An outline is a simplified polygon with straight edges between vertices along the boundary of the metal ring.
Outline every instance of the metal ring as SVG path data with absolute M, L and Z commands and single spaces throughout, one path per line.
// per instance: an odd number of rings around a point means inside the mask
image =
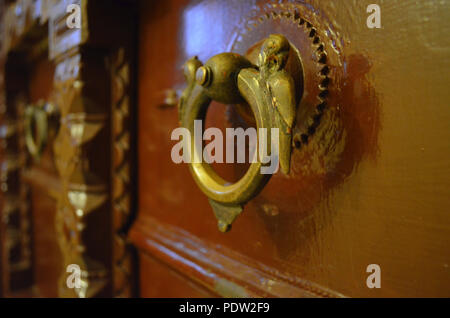
M 27 148 L 29 152 L 35 160 L 39 160 L 47 143 L 48 135 L 48 120 L 46 111 L 44 109 L 34 106 L 28 106 L 25 112 L 25 123 L 24 127 L 25 133 L 25 140 Z M 36 127 L 33 130 L 33 124 Z M 36 136 L 33 134 L 36 133 Z
M 185 127 L 190 131 L 192 149 L 190 167 L 195 180 L 202 191 L 211 199 L 217 202 L 234 205 L 240 205 L 244 204 L 256 195 L 269 179 L 270 175 L 261 174 L 260 171 L 262 164 L 259 159 L 251 164 L 244 176 L 237 182 L 231 184 L 219 176 L 208 163 L 203 162 L 197 162 L 192 159 L 202 155 L 202 150 L 197 148 L 194 138 L 194 120 L 205 119 L 206 111 L 211 101 L 204 89 L 200 86 L 197 86 L 192 93 L 191 97 L 186 104 L 186 108 Z M 272 126 L 272 121 L 266 110 L 270 106 L 265 98 L 260 98 L 261 93 L 258 88 L 251 84 L 249 71 L 239 73 L 238 79 L 241 95 L 249 104 L 255 116 L 257 128 L 268 128 L 268 140 L 270 140 L 270 129 Z M 260 140 L 259 142 L 267 144 L 267 140 Z
M 190 137 L 190 169 L 194 179 L 199 187 L 208 198 L 218 221 L 219 229 L 224 232 L 228 230 L 235 219 L 241 212 L 244 205 L 259 193 L 270 178 L 271 174 L 262 173 L 261 169 L 264 165 L 258 155 L 252 162 L 249 168 L 242 178 L 234 183 L 229 183 L 218 175 L 208 163 L 201 160 L 203 153 L 196 144 L 195 131 L 195 121 L 205 119 L 208 106 L 212 100 L 228 104 L 236 104 L 244 101 L 249 104 L 255 118 L 257 129 L 266 129 L 267 134 L 259 134 L 259 144 L 266 146 L 268 156 L 272 153 L 272 128 L 279 128 L 279 151 L 276 156 L 280 163 L 283 172 L 288 174 L 290 162 L 292 130 L 296 112 L 295 85 L 292 76 L 284 70 L 289 53 L 290 45 L 287 39 L 281 35 L 271 35 L 263 43 L 259 57 L 259 63 L 258 67 L 252 64 L 244 57 L 234 53 L 222 53 L 210 58 L 204 66 L 197 58 L 190 59 L 185 65 L 184 71 L 188 84 L 180 100 L 179 111 L 181 125 L 188 129 Z

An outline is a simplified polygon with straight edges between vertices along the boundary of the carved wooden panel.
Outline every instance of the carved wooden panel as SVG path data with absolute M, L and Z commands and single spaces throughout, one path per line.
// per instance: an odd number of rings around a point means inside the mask
M 128 242 L 128 234 L 135 206 L 135 189 L 133 181 L 135 177 L 134 166 L 135 133 L 132 129 L 134 101 L 132 89 L 132 64 L 126 50 L 122 46 L 111 56 L 112 104 L 112 115 L 111 119 L 113 152 L 112 157 L 112 184 L 113 188 L 112 197 L 113 227 L 113 284 L 114 294 L 119 297 L 129 297 L 133 295 L 134 281 L 132 277 L 136 274 L 133 267 L 134 253 Z
M 10 3 L 0 1 L 0 6 L 2 15 L 0 25 L 0 113 L 1 131 L 0 135 L 2 152 L 1 157 L 2 162 L 0 176 L 1 182 L 0 221 L 0 251 L 2 256 L 0 260 L 1 279 L 0 293 L 7 295 L 9 291 L 24 288 L 30 286 L 32 279 L 31 224 L 30 211 L 30 189 L 23 179 L 24 168 L 27 163 L 28 158 L 25 148 L 23 129 L 23 115 L 27 100 L 26 94 L 21 88 L 21 81 L 23 81 L 23 67 L 18 56 L 23 47 L 21 42 L 27 33 L 36 25 L 38 26 L 46 21 L 46 14 L 45 1 L 27 1 L 23 0 Z M 39 49 L 39 45 L 37 49 L 29 53 L 34 55 Z
M 33 221 L 29 217 L 30 202 L 37 199 L 36 206 L 47 201 L 39 199 L 36 190 L 31 197 L 27 189 L 29 182 L 53 196 L 56 211 L 53 230 L 56 234 L 61 257 L 57 281 L 48 281 L 61 297 L 130 296 L 134 291 L 132 271 L 134 256 L 126 237 L 132 215 L 132 169 L 130 162 L 133 157 L 130 147 L 130 127 L 132 119 L 133 85 L 134 64 L 129 60 L 133 53 L 133 26 L 129 24 L 123 28 L 111 23 L 120 16 L 125 23 L 131 22 L 135 13 L 133 3 L 128 1 L 68 1 L 24 0 L 1 4 L 6 9 L 0 19 L 1 42 L 0 85 L 1 125 L 2 151 L 0 157 L 3 161 L 2 178 L 4 204 L 0 209 L 3 222 L 0 228 L 2 261 L 1 269 L 1 284 L 3 293 L 9 292 L 12 269 L 18 267 L 18 263 L 5 261 L 8 255 L 12 245 L 22 247 L 14 255 L 25 261 L 30 254 L 29 246 L 30 237 L 25 234 Z M 11 65 L 11 51 L 25 64 L 44 53 L 55 66 L 52 93 L 48 101 L 57 107 L 60 117 L 56 134 L 47 148 L 55 167 L 56 176 L 48 176 L 48 172 L 35 162 L 27 159 L 23 139 L 23 109 L 28 102 L 26 94 L 21 100 L 5 87 L 5 65 Z M 81 28 L 67 28 L 67 5 L 74 3 L 81 7 Z M 73 263 L 81 268 L 81 288 L 70 288 L 67 284 L 66 267 Z M 24 170 L 26 177 L 22 182 L 20 171 L 16 179 L 17 187 L 11 191 L 12 172 Z M 20 223 L 13 223 L 6 217 L 11 214 L 16 213 Z M 18 86 L 26 87 L 28 78 L 22 78 L 17 81 Z M 15 139 L 17 146 L 13 147 L 10 141 L 15 135 L 20 135 Z M 29 263 L 21 262 L 20 266 L 33 266 L 28 258 Z M 21 161 L 12 160 L 13 156 L 21 157 Z M 111 30 L 103 28 L 108 24 L 112 25 Z M 34 180 L 40 176 L 44 177 L 41 182 Z M 35 252 L 39 254 L 42 249 L 39 245 Z M 14 83 L 11 78 L 7 78 L 6 83 Z M 30 276 L 29 285 L 34 284 Z M 17 114 L 8 109 L 18 110 Z M 51 294 L 52 288 L 47 289 Z

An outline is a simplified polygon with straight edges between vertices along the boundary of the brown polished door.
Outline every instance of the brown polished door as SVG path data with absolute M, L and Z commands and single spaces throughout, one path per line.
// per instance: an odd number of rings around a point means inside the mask
M 68 26 L 67 0 L 0 0 L 0 297 L 68 297 L 450 297 L 450 198 L 448 78 L 450 44 L 448 40 L 450 3 L 443 1 L 362 1 L 180 0 L 75 0 L 82 22 L 77 26 Z M 218 128 L 225 138 L 229 129 L 280 128 L 280 171 L 264 177 L 254 171 L 259 163 L 235 163 L 191 164 L 174 162 L 172 152 L 179 142 L 172 134 L 177 127 L 194 129 L 194 119 L 204 119 L 204 128 Z M 72 266 L 79 269 L 79 287 L 69 285 Z
M 448 3 L 428 1 L 381 2 L 381 28 L 369 28 L 367 24 L 369 1 L 296 1 L 292 2 L 203 0 L 199 1 L 140 1 L 138 95 L 139 209 L 131 234 L 140 256 L 140 294 L 144 297 L 235 296 L 341 297 L 449 296 L 450 230 L 448 188 L 449 184 L 448 83 L 447 77 L 449 44 L 444 33 L 449 28 Z M 179 124 L 176 95 L 179 99 L 186 86 L 181 65 L 195 55 L 204 63 L 214 55 L 231 51 L 255 60 L 262 40 L 274 33 L 284 35 L 300 54 L 303 70 L 302 98 L 296 113 L 296 123 L 292 130 L 292 149 L 289 174 L 276 173 L 259 194 L 246 205 L 228 233 L 219 232 L 211 204 L 194 181 L 187 164 L 174 164 L 170 151 L 177 141 L 171 141 L 171 133 Z M 215 103 L 209 106 L 205 126 L 222 128 L 251 126 L 237 105 Z M 233 182 L 241 178 L 248 166 L 240 164 L 216 164 L 213 168 L 226 180 Z M 366 283 L 371 263 L 378 265 L 381 270 L 381 288 L 369 288 Z

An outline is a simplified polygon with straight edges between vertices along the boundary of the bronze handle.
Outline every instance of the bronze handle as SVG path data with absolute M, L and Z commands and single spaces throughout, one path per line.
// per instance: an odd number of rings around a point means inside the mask
M 53 126 L 53 122 L 52 117 L 58 115 L 58 111 L 53 104 L 40 101 L 34 105 L 30 105 L 26 108 L 24 117 L 25 121 L 24 125 L 25 141 L 28 151 L 33 158 L 37 161 L 39 161 L 45 148 L 46 147 L 49 135 L 49 126 Z
M 256 120 L 257 128 L 266 128 L 268 133 L 265 140 L 259 140 L 270 150 L 271 128 L 279 128 L 280 133 L 279 146 L 279 159 L 281 170 L 285 173 L 289 173 L 291 149 L 292 129 L 296 112 L 295 89 L 293 78 L 285 69 L 286 62 L 291 48 L 288 40 L 283 35 L 271 35 L 264 41 L 259 56 L 258 66 L 253 65 L 244 57 L 234 53 L 224 53 L 214 56 L 203 65 L 196 57 L 189 60 L 185 65 L 184 71 L 187 82 L 187 86 L 181 97 L 179 105 L 179 116 L 181 125 L 189 130 L 191 137 L 191 154 L 198 157 L 199 150 L 195 144 L 194 137 L 194 120 L 200 119 L 204 120 L 207 108 L 212 100 L 228 104 L 236 104 L 245 101 L 249 104 Z M 217 218 L 219 230 L 225 232 L 231 228 L 231 224 L 242 211 L 244 205 L 261 191 L 270 178 L 272 174 L 261 174 L 260 169 L 264 164 L 258 158 L 249 168 L 245 175 L 236 183 L 230 184 L 215 173 L 208 163 L 191 160 L 190 170 L 198 186 L 207 196 Z

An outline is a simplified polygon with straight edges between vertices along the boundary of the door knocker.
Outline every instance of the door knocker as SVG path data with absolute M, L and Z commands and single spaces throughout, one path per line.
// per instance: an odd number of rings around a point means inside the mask
M 279 160 L 281 171 L 285 174 L 289 173 L 292 144 L 292 132 L 300 94 L 296 90 L 295 82 L 292 76 L 285 68 L 291 48 L 289 41 L 282 35 L 270 35 L 263 43 L 258 58 L 258 65 L 254 65 L 243 56 L 233 53 L 221 53 L 208 60 L 204 65 L 195 57 L 186 62 L 184 69 L 187 85 L 181 97 L 179 105 L 179 117 L 181 126 L 189 130 L 191 137 L 191 158 L 199 155 L 200 150 L 193 139 L 194 133 L 194 121 L 199 119 L 204 120 L 208 106 L 212 100 L 228 104 L 241 104 L 246 101 L 253 113 L 257 128 L 266 128 L 268 133 L 265 140 L 260 140 L 270 152 L 271 128 L 279 128 Z M 261 191 L 270 178 L 272 174 L 262 174 L 260 169 L 264 164 L 258 157 L 251 165 L 243 177 L 235 183 L 231 184 L 220 177 L 216 173 L 208 163 L 190 160 L 190 170 L 197 184 L 208 198 L 217 219 L 219 230 L 225 232 L 231 228 L 231 224 L 242 211 L 244 205 Z
M 36 104 L 29 105 L 26 109 L 24 117 L 25 121 L 24 125 L 25 141 L 28 151 L 35 161 L 39 162 L 48 140 L 49 136 L 49 130 L 53 128 L 55 120 L 52 119 L 58 116 L 58 111 L 55 105 L 41 101 Z

